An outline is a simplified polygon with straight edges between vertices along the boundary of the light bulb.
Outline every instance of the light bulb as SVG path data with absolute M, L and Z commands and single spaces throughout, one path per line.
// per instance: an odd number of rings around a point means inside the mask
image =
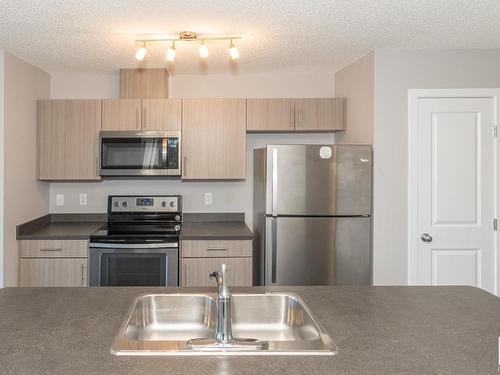
M 146 50 L 145 46 L 142 46 L 137 49 L 136 54 L 135 56 L 138 61 L 142 61 L 146 55 L 147 54 L 147 50 Z
M 235 60 L 239 58 L 239 52 L 235 45 L 234 44 L 232 40 L 231 41 L 229 49 L 230 56 L 232 60 Z
M 208 57 L 208 49 L 206 44 L 205 44 L 203 40 L 199 48 L 199 54 L 201 58 L 205 58 Z
M 175 42 L 171 44 L 173 45 L 169 47 L 167 51 L 166 58 L 167 61 L 172 62 L 174 61 L 176 53 Z

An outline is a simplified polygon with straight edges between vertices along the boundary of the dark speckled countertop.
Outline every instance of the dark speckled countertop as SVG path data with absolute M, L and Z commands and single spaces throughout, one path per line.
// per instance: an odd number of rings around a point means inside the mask
M 241 292 L 290 291 L 299 294 L 339 347 L 339 355 L 329 356 L 143 357 L 120 357 L 110 354 L 110 346 L 134 298 L 143 292 L 215 292 L 214 288 L 169 289 L 163 288 L 8 288 L 0 290 L 0 373 L 4 375 L 35 374 L 65 375 L 70 374 L 96 375 L 133 374 L 194 374 L 198 375 L 211 374 L 237 375 L 256 374 L 368 374 L 373 375 L 384 374 L 496 374 L 498 362 L 498 337 L 500 333 L 500 299 L 479 289 L 467 287 L 253 287 L 232 289 Z
M 58 239 L 88 239 L 92 233 L 96 231 L 106 223 L 107 218 L 107 214 L 49 214 L 18 226 L 17 231 L 17 240 L 23 240 Z M 231 239 L 235 240 L 244 239 L 252 239 L 252 232 L 245 223 L 243 213 L 185 213 L 183 225 L 180 235 L 180 239 Z
M 107 214 L 49 214 L 17 226 L 17 240 L 33 240 L 56 239 L 89 239 L 90 235 L 106 224 L 107 218 Z
M 233 240 L 242 239 L 252 239 L 252 232 L 243 221 L 238 222 L 238 221 L 231 222 L 225 221 L 227 222 L 206 222 L 200 223 L 184 222 L 180 235 L 180 240 L 194 240 L 192 239 L 201 240 L 206 239 L 210 240 L 221 239 L 229 239 Z

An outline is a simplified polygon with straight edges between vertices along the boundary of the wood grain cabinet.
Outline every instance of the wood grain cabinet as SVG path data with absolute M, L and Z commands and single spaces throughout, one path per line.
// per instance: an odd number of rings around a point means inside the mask
M 184 99 L 182 106 L 182 133 L 183 137 L 182 144 L 183 164 L 182 179 L 245 179 L 246 151 L 246 99 Z
M 19 285 L 22 287 L 62 287 L 87 286 L 87 252 L 88 244 L 86 240 L 23 240 L 19 242 L 20 252 L 19 271 Z
M 343 98 L 313 98 L 311 99 L 294 99 L 295 109 L 295 131 L 302 132 L 322 132 L 344 130 Z
M 101 100 L 43 100 L 38 102 L 37 127 L 38 149 L 38 179 L 43 180 L 96 180 L 101 179 L 98 175 L 98 135 L 101 128 Z
M 294 131 L 294 99 L 247 99 L 247 132 L 290 132 Z
M 252 244 L 251 240 L 183 240 L 181 243 L 181 285 L 186 287 L 195 286 L 213 286 L 214 282 L 207 276 L 215 270 L 220 269 L 221 264 L 225 263 L 228 268 L 228 281 L 230 286 L 252 286 Z
M 181 99 L 144 99 L 142 102 L 142 130 L 147 131 L 169 131 L 174 130 L 181 131 Z
M 247 99 L 247 132 L 328 132 L 344 130 L 344 119 L 343 110 L 344 102 L 342 98 L 312 98 L 308 99 Z
M 102 101 L 102 130 L 126 131 L 129 130 L 141 130 L 141 99 L 111 99 Z

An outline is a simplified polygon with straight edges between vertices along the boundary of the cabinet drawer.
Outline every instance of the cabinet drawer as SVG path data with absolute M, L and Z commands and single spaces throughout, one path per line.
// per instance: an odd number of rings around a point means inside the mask
M 212 286 L 216 285 L 214 281 L 209 278 L 209 274 L 216 270 L 220 269 L 221 265 L 225 263 L 228 269 L 228 282 L 229 286 L 252 286 L 252 258 L 184 258 L 182 261 L 182 267 L 181 274 L 182 286 L 187 287 L 191 287 Z
M 20 243 L 20 256 L 23 258 L 70 258 L 74 257 L 83 258 L 87 258 L 88 240 L 22 240 Z
M 181 243 L 182 258 L 211 257 L 252 257 L 252 240 L 183 240 Z

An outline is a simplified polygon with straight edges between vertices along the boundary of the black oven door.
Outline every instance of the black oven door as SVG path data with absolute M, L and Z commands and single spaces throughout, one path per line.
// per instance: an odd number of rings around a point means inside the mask
M 178 260 L 177 249 L 124 249 L 102 248 L 93 248 L 91 244 L 90 253 L 90 275 L 89 282 L 90 286 L 178 286 Z

